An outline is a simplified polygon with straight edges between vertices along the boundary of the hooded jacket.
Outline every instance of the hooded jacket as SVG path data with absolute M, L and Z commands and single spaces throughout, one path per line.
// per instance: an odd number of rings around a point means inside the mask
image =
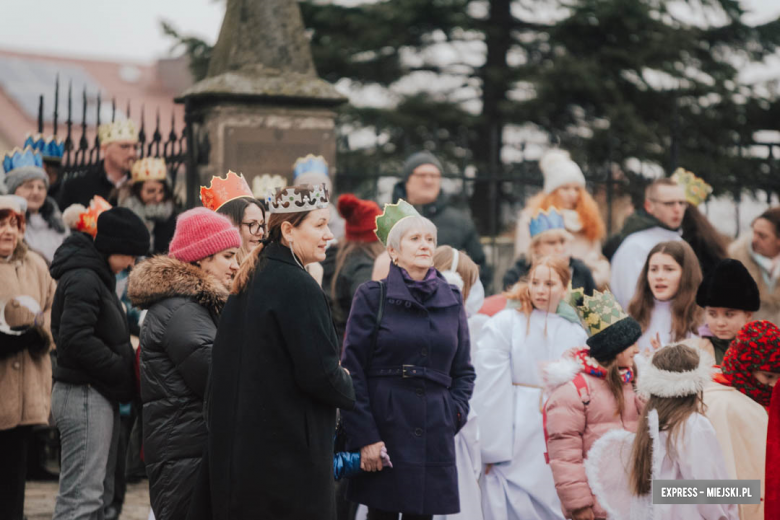
M 97 250 L 91 237 L 83 233 L 74 233 L 67 238 L 55 254 L 50 270 L 52 276 L 58 283 L 52 307 L 51 329 L 57 348 L 57 366 L 54 371 L 54 380 L 76 385 L 91 385 L 110 401 L 115 402 L 131 401 L 135 393 L 135 379 L 133 365 L 134 353 L 131 344 L 126 314 L 115 292 L 115 278 L 104 255 Z
M 596 500 L 589 486 L 585 471 L 584 460 L 595 441 L 612 429 L 622 429 L 635 432 L 643 405 L 634 391 L 632 382 L 623 384 L 624 408 L 622 415 L 616 415 L 617 404 L 605 379 L 591 375 L 591 369 L 599 366 L 588 356 L 575 356 L 573 351 L 569 351 L 562 359 L 545 367 L 545 380 L 551 395 L 545 406 L 545 428 L 549 461 L 565 517 L 571 519 L 572 512 L 585 507 L 592 507 L 596 519 L 606 519 L 606 513 Z M 587 386 L 587 396 L 581 396 L 573 381 L 581 372 Z
M 491 269 L 487 264 L 486 257 L 481 244 L 479 235 L 473 222 L 465 212 L 450 206 L 449 197 L 441 191 L 434 202 L 421 206 L 415 206 L 421 215 L 431 220 L 437 229 L 437 245 L 448 245 L 456 249 L 465 251 L 468 255 L 480 268 L 480 278 L 486 288 L 491 287 L 492 277 Z M 393 193 L 393 202 L 400 198 L 407 199 L 405 184 L 402 180 L 394 186 Z
M 228 296 L 226 289 L 199 268 L 167 256 L 158 256 L 141 263 L 130 273 L 128 295 L 134 306 L 148 310 L 140 334 L 140 373 L 145 461 L 150 483 L 150 498 L 156 517 L 161 520 L 185 518 L 203 452 L 208 438 L 203 409 L 213 344 L 217 330 L 218 316 Z

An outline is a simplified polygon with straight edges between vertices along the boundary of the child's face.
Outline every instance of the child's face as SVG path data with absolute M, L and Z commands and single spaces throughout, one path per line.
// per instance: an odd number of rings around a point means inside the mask
M 633 364 L 633 360 L 634 356 L 638 354 L 639 350 L 636 344 L 633 345 L 616 356 L 616 362 L 619 367 L 631 367 Z
M 769 372 L 767 371 L 757 370 L 753 372 L 754 377 L 761 383 L 769 386 L 774 387 L 780 378 L 780 373 Z
M 682 272 L 682 268 L 673 257 L 665 253 L 659 252 L 653 255 L 649 261 L 647 276 L 647 282 L 655 298 L 660 301 L 669 301 L 675 297 L 679 289 Z
M 713 334 L 718 338 L 722 340 L 729 340 L 735 338 L 740 329 L 752 318 L 752 313 L 741 310 L 717 307 L 706 307 L 705 314 L 706 323 Z

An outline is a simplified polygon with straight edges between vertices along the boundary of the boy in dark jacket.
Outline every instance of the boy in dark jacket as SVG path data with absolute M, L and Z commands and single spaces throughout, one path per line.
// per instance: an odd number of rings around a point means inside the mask
M 52 308 L 52 332 L 57 346 L 58 364 L 53 374 L 52 411 L 56 425 L 60 432 L 62 455 L 59 490 L 53 519 L 99 516 L 113 498 L 114 474 L 119 428 L 119 403 L 131 401 L 135 393 L 132 346 L 125 312 L 115 293 L 115 275 L 135 264 L 135 257 L 146 253 L 150 238 L 144 223 L 127 208 L 113 208 L 98 216 L 96 239 L 80 232 L 69 236 L 55 254 L 51 268 L 52 277 L 59 281 Z

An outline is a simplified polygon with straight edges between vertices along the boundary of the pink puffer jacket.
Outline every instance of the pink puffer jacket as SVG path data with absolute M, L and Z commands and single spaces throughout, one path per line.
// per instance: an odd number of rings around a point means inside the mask
M 545 380 L 549 389 L 554 389 L 545 407 L 545 433 L 550 466 L 552 470 L 557 492 L 566 518 L 571 518 L 573 511 L 591 505 L 596 519 L 606 519 L 606 513 L 596 500 L 589 487 L 583 462 L 593 443 L 609 430 L 622 429 L 635 432 L 643 404 L 634 391 L 632 382 L 623 385 L 625 407 L 622 415 L 617 415 L 617 403 L 605 379 L 592 375 L 600 367 L 593 359 L 586 356 L 587 348 L 569 352 L 560 360 L 545 367 Z M 583 378 L 588 390 L 579 392 L 573 381 L 579 372 L 583 374 Z

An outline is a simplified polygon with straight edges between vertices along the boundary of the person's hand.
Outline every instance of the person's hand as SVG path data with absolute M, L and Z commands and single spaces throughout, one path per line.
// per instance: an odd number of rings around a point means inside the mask
M 377 443 L 365 446 L 360 450 L 361 458 L 361 468 L 363 471 L 370 472 L 381 471 L 383 468 L 383 464 L 381 455 L 382 450 L 385 446 L 384 442 L 381 441 Z
M 660 337 L 660 333 L 656 333 L 656 336 L 650 338 L 651 345 L 652 349 L 652 353 L 654 353 L 659 350 L 662 346 Z
M 572 520 L 596 520 L 591 506 L 586 506 L 588 507 L 581 508 L 573 511 L 572 514 Z

